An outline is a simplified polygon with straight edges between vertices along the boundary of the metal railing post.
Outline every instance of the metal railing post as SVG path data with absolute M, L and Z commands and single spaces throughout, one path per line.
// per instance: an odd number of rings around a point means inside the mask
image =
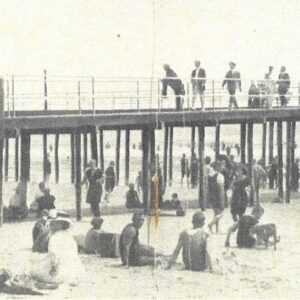
M 48 109 L 48 98 L 47 100 L 48 95 L 47 82 L 47 70 L 44 70 L 44 110 L 47 111 Z
M 215 83 L 213 79 L 212 81 L 212 99 L 213 111 L 215 108 Z
M 137 86 L 136 84 L 137 92 L 137 109 L 140 113 L 140 102 L 139 87 L 139 81 L 136 82 Z
M 300 82 L 298 82 L 298 106 L 300 106 Z
M 79 114 L 81 114 L 81 90 L 80 81 L 78 81 L 78 104 Z
M 93 114 L 95 114 L 95 90 L 94 77 L 92 77 L 92 106 Z
M 6 80 L 6 86 L 7 84 L 6 89 L 6 93 L 7 105 L 8 117 L 10 117 L 10 102 L 9 98 L 10 100 L 9 91 L 10 93 L 9 88 L 9 80 Z
M 14 77 L 12 74 L 11 83 L 11 91 L 12 107 L 13 117 L 15 117 L 15 104 L 14 89 Z

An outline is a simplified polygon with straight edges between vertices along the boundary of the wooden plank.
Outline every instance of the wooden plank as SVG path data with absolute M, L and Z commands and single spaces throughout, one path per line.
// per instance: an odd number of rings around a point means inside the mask
M 278 197 L 281 199 L 283 199 L 283 154 L 282 135 L 282 121 L 278 121 L 277 124 L 277 145 L 278 151 L 277 149 L 278 155 Z
M 169 131 L 169 127 L 167 126 L 165 126 L 164 133 L 164 150 L 163 167 L 163 173 L 164 189 L 164 191 L 167 185 L 167 168 L 168 160 L 168 149 Z
M 172 186 L 173 172 L 173 128 L 171 125 L 169 128 L 170 132 L 169 133 L 169 186 Z
M 266 165 L 266 144 L 267 128 L 267 123 L 264 122 L 262 125 L 262 158 L 264 166 Z
M 100 160 L 100 167 L 103 171 L 104 169 L 104 141 L 103 142 L 104 138 L 104 133 L 102 128 L 100 128 L 99 131 L 99 148 L 100 154 L 99 152 Z
M 120 173 L 120 145 L 121 135 L 121 131 L 119 128 L 116 133 L 116 185 L 120 184 L 119 183 Z
M 241 154 L 241 163 L 244 164 L 246 163 L 246 123 L 241 123 L 240 128 L 240 138 Z
M 81 134 L 79 130 L 75 132 L 75 175 L 76 203 L 76 217 L 77 221 L 81 221 L 81 199 L 82 195 L 81 180 L 81 153 Z
M 215 160 L 217 160 L 220 154 L 220 124 L 218 124 L 220 123 L 216 124 L 215 131 L 215 146 L 214 144 L 215 152 Z
M 204 157 L 205 137 L 205 128 L 203 124 L 198 125 L 198 147 L 199 167 L 199 177 L 198 194 L 198 198 L 199 206 L 203 212 L 205 210 L 204 199 Z
M 254 204 L 254 194 L 252 180 L 253 159 L 253 124 L 254 123 L 250 122 L 247 124 L 248 130 L 247 138 L 248 160 L 248 176 L 250 180 L 250 189 L 249 202 L 250 206 L 253 206 Z
M 59 133 L 56 133 L 55 138 L 55 145 L 54 152 L 55 158 L 54 156 L 55 162 L 55 180 L 57 184 L 59 181 Z
M 129 177 L 130 155 L 130 130 L 128 129 L 126 130 L 125 141 L 125 184 L 128 185 L 129 183 Z
M 17 137 L 19 136 L 15 137 L 15 181 L 17 182 L 19 179 L 19 137 Z
M 4 176 L 4 180 L 7 181 L 8 179 L 9 162 L 9 138 L 5 138 L 5 159 Z
M 292 125 L 290 121 L 289 121 L 287 122 L 286 123 L 286 128 L 287 132 L 286 133 L 286 186 L 285 201 L 286 203 L 290 203 L 290 199 L 291 181 L 291 158 L 292 138 Z

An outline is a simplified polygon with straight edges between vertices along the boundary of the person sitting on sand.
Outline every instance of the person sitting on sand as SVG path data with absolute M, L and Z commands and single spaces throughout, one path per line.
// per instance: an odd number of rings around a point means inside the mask
M 150 265 L 154 266 L 155 264 L 155 256 L 161 256 L 161 254 L 156 252 L 154 248 L 152 247 L 140 244 L 139 239 L 139 229 L 143 226 L 144 222 L 144 216 L 140 213 L 135 212 L 132 218 L 132 223 L 128 224 L 123 230 L 120 237 L 120 242 L 119 247 L 122 263 L 123 265 L 128 267 L 131 266 L 141 266 Z M 159 259 L 156 261 L 158 264 Z
M 34 201 L 30 204 L 29 212 L 36 213 L 38 213 L 39 207 L 39 203 L 38 205 L 37 199 L 45 195 L 45 189 L 46 187 L 44 182 L 40 182 L 38 185 L 38 189 L 34 197 Z
M 58 217 L 52 220 L 49 223 L 51 233 L 49 241 L 48 254 L 40 254 L 36 260 L 31 262 L 30 276 L 35 280 L 47 283 L 54 283 L 58 284 L 66 282 L 72 285 L 76 285 L 84 275 L 84 269 L 79 257 L 78 252 L 77 245 L 71 233 L 72 224 L 69 218 L 63 217 Z
M 55 209 L 55 204 L 54 206 L 55 198 L 54 196 L 50 194 L 50 190 L 49 188 L 45 188 L 44 191 L 44 195 L 40 197 L 36 200 L 38 204 L 38 215 L 41 215 L 42 211 L 46 209 L 47 210 Z
M 205 215 L 201 212 L 196 212 L 193 216 L 192 220 L 193 228 L 184 230 L 180 233 L 178 242 L 176 247 L 168 263 L 167 269 L 170 269 L 175 262 L 182 248 L 182 259 L 186 269 L 194 271 L 203 271 L 207 269 L 212 273 L 212 268 L 211 257 L 209 251 L 209 234 L 204 231 L 203 227 L 205 223 Z
M 135 187 L 133 183 L 130 183 L 129 185 L 129 189 L 126 193 L 126 203 L 125 205 L 127 209 L 138 208 L 142 208 L 142 205 L 139 199 L 138 193 L 135 191 L 134 187 Z
M 229 228 L 226 239 L 225 244 L 226 247 L 230 247 L 230 240 L 231 234 L 237 230 L 237 244 L 239 248 L 251 248 L 255 245 L 256 241 L 256 240 L 251 234 L 251 228 L 257 224 L 258 224 L 259 220 L 264 213 L 264 209 L 258 204 L 252 209 L 251 216 L 247 215 L 242 216 L 242 217 Z
M 45 210 L 42 211 L 41 218 L 37 220 L 37 221 L 34 225 L 32 232 L 33 242 L 35 242 L 37 238 L 41 233 L 41 232 L 45 230 L 45 228 L 49 214 L 49 211 L 45 209 Z
M 91 222 L 92 227 L 87 233 L 85 239 L 85 253 L 90 254 L 97 254 L 98 252 L 98 248 L 99 242 L 98 242 L 100 234 L 104 232 L 101 230 L 102 222 L 103 224 L 103 219 L 100 217 L 94 217 Z

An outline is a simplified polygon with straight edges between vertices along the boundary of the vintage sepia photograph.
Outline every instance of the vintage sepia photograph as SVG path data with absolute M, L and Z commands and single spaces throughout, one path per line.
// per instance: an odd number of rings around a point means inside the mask
M 300 0 L 4 0 L 0 1 L 0 299 L 138 299 L 300 299 L 300 132 L 300 58 Z

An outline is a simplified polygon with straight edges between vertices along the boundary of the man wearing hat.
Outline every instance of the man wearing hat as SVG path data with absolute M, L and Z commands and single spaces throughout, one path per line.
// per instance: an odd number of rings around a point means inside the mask
M 195 65 L 195 69 L 192 71 L 191 76 L 191 81 L 193 89 L 193 93 L 192 108 L 194 108 L 195 103 L 197 96 L 198 95 L 199 95 L 201 103 L 201 109 L 204 110 L 204 95 L 206 79 L 206 74 L 204 69 L 200 68 L 200 60 L 196 60 L 194 63 Z
M 209 234 L 204 231 L 203 227 L 205 223 L 205 215 L 201 212 L 196 212 L 193 216 L 192 220 L 193 228 L 184 230 L 180 233 L 178 242 L 176 247 L 169 261 L 167 269 L 171 268 L 172 264 L 174 264 L 179 254 L 182 248 L 182 258 L 186 269 L 194 271 L 203 271 L 206 269 L 212 270 L 211 257 L 208 248 L 209 238 Z
M 136 266 L 155 265 L 155 251 L 153 247 L 148 246 L 140 244 L 139 239 L 139 229 L 143 226 L 144 222 L 144 217 L 141 213 L 135 212 L 132 218 L 132 223 L 128 224 L 123 230 L 120 237 L 120 242 L 119 247 L 122 263 L 123 265 L 128 267 L 131 266 Z M 156 252 L 156 256 L 160 256 L 160 254 Z
M 239 108 L 238 107 L 235 95 L 236 94 L 236 90 L 238 87 L 241 92 L 241 77 L 239 72 L 235 70 L 235 68 L 236 64 L 233 62 L 229 62 L 230 69 L 226 74 L 222 84 L 222 88 L 226 85 L 227 85 L 227 89 L 230 96 L 229 99 L 229 107 L 230 111 L 232 109 L 232 105 L 234 105 L 235 108 Z
M 238 230 L 237 235 L 237 244 L 239 248 L 251 248 L 255 245 L 256 241 L 256 239 L 252 236 L 250 231 L 252 227 L 258 224 L 259 220 L 264 213 L 264 209 L 258 204 L 252 209 L 251 216 L 247 215 L 242 216 L 242 217 L 229 228 L 226 239 L 225 244 L 226 247 L 230 247 L 230 238 L 231 234 L 237 230 Z

